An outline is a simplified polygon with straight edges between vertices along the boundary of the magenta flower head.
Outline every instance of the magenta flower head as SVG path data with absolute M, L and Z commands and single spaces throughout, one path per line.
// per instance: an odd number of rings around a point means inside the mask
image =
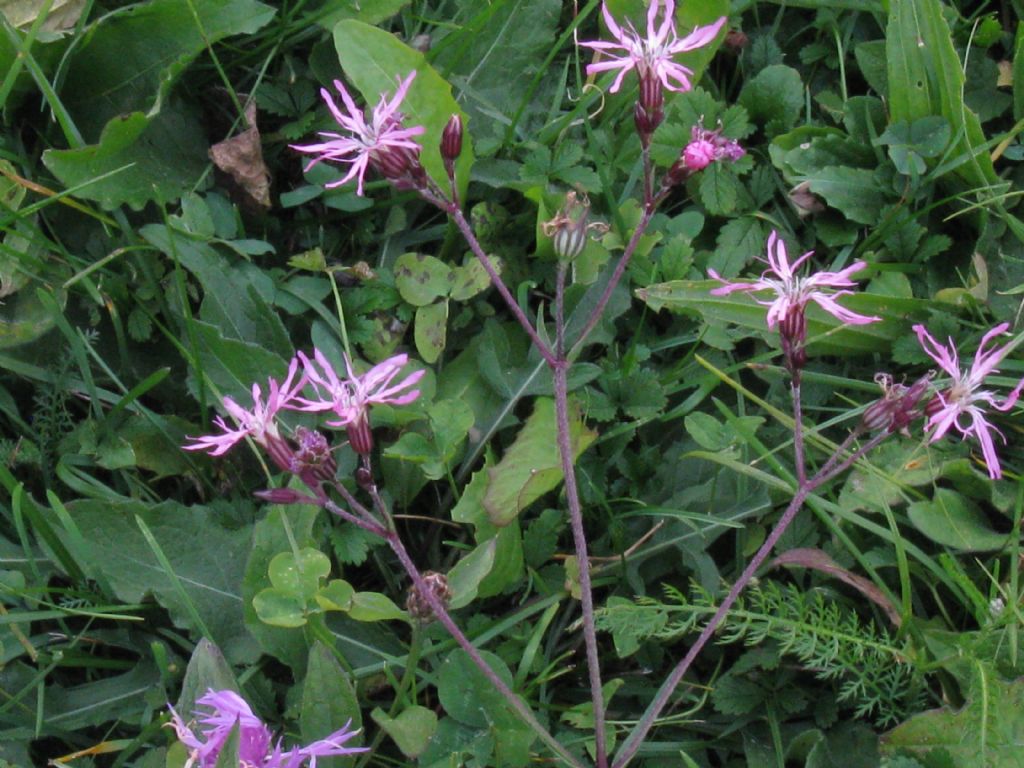
M 421 147 L 411 138 L 422 134 L 425 130 L 422 126 L 402 127 L 402 115 L 398 109 L 416 75 L 414 70 L 400 84 L 390 102 L 383 93 L 368 122 L 363 110 L 359 109 L 340 80 L 333 83 L 343 99 L 345 111 L 340 110 L 328 89 L 321 89 L 321 93 L 337 123 L 347 134 L 324 132 L 319 133 L 328 141 L 309 145 L 292 145 L 292 149 L 317 156 L 305 167 L 307 171 L 321 161 L 350 163 L 349 171 L 341 180 L 327 184 L 327 189 L 339 186 L 357 178 L 357 195 L 362 195 L 366 171 L 371 166 L 394 182 L 411 182 L 423 172 L 418 158 Z
M 982 388 L 985 377 L 997 372 L 996 367 L 1008 352 L 1008 346 L 985 349 L 991 340 L 1009 330 L 1009 325 L 1005 323 L 997 326 L 984 335 L 970 369 L 961 370 L 956 348 L 950 337 L 948 346 L 940 345 L 921 324 L 913 327 L 924 350 L 952 378 L 951 386 L 937 392 L 935 398 L 926 408 L 927 418 L 925 428 L 931 443 L 940 439 L 954 426 L 964 438 L 975 437 L 981 445 L 983 456 L 991 479 L 1001 478 L 1001 469 L 991 433 L 996 432 L 1005 442 L 1005 436 L 985 418 L 984 405 L 1006 412 L 1016 403 L 1024 386 L 1024 378 L 1000 404 L 992 392 Z
M 340 377 L 322 352 L 316 349 L 312 360 L 300 353 L 306 376 L 316 392 L 317 399 L 297 398 L 295 409 L 306 411 L 333 411 L 339 420 L 326 422 L 329 426 L 346 427 L 353 450 L 367 456 L 372 450 L 372 435 L 369 424 L 369 407 L 376 404 L 401 405 L 411 403 L 420 396 L 420 390 L 411 389 L 425 374 L 424 370 L 417 371 L 394 384 L 395 378 L 408 362 L 408 356 L 403 354 L 394 356 L 374 366 L 362 375 L 355 375 L 350 360 L 345 356 L 346 376 Z
M 175 730 L 178 740 L 190 751 L 186 767 L 215 768 L 220 753 L 237 724 L 239 739 L 238 753 L 239 765 L 249 768 L 298 768 L 306 764 L 315 768 L 317 758 L 355 754 L 367 751 L 365 747 L 344 747 L 345 742 L 357 735 L 358 731 L 348 729 L 348 724 L 325 739 L 283 752 L 279 741 L 272 747 L 272 733 L 238 694 L 228 690 L 215 691 L 211 689 L 198 700 L 197 705 L 211 711 L 195 713 L 199 725 L 194 731 L 195 723 L 186 723 L 171 707 L 172 719 L 169 725 Z
M 223 431 L 219 434 L 187 438 L 195 442 L 182 447 L 186 450 L 204 450 L 215 456 L 221 456 L 246 437 L 251 437 L 256 443 L 265 448 L 279 466 L 287 468 L 291 449 L 279 432 L 276 422 L 277 413 L 283 408 L 289 407 L 292 400 L 305 384 L 304 380 L 295 381 L 299 360 L 292 358 L 285 381 L 280 384 L 274 379 L 268 379 L 268 395 L 264 403 L 261 387 L 253 383 L 251 393 L 253 404 L 252 410 L 246 410 L 230 397 L 223 397 L 223 405 L 237 426 L 232 428 L 219 415 L 213 422 Z
M 860 315 L 844 308 L 835 301 L 836 297 L 853 293 L 846 288 L 856 287 L 850 276 L 867 267 L 864 261 L 858 261 L 838 272 L 821 271 L 805 277 L 797 276 L 796 271 L 814 252 L 806 252 L 790 265 L 785 244 L 774 230 L 767 240 L 767 262 L 769 266 L 758 281 L 729 283 L 723 279 L 713 270 L 708 270 L 711 277 L 724 283 L 721 287 L 711 290 L 712 295 L 724 295 L 739 291 L 749 293 L 767 291 L 774 293 L 774 298 L 767 301 L 757 300 L 761 304 L 769 307 L 766 320 L 769 330 L 798 313 L 802 314 L 808 302 L 813 302 L 845 324 L 861 325 L 879 321 L 880 317 Z M 841 289 L 826 293 L 824 289 Z
M 617 42 L 594 41 L 579 44 L 611 55 L 609 60 L 588 65 L 587 74 L 618 70 L 618 74 L 609 90 L 613 93 L 618 91 L 626 74 L 634 68 L 642 79 L 649 71 L 668 90 L 681 92 L 690 90 L 692 70 L 672 60 L 675 55 L 703 47 L 711 43 L 727 20 L 724 16 L 709 25 L 695 28 L 687 37 L 679 38 L 676 31 L 674 18 L 675 0 L 651 0 L 648 11 L 646 36 L 641 36 L 629 21 L 623 29 L 613 18 L 605 3 L 602 10 L 605 23 Z M 658 12 L 663 7 L 662 21 L 657 22 Z

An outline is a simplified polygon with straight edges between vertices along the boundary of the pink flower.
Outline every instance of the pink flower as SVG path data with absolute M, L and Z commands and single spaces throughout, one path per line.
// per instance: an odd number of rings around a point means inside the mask
M 275 421 L 278 411 L 289 406 L 290 402 L 304 385 L 303 379 L 292 385 L 298 368 L 298 360 L 292 359 L 285 381 L 280 386 L 275 379 L 268 379 L 269 391 L 266 402 L 263 401 L 261 386 L 253 383 L 251 392 L 253 404 L 252 410 L 246 410 L 230 397 L 223 397 L 223 405 L 237 426 L 233 429 L 219 415 L 213 422 L 224 432 L 220 434 L 187 438 L 194 443 L 182 447 L 186 450 L 204 450 L 215 456 L 222 455 L 247 436 L 266 449 L 284 444 Z
M 280 741 L 271 748 L 272 734 L 266 726 L 252 711 L 247 703 L 237 694 L 228 690 L 215 691 L 211 689 L 197 701 L 197 705 L 213 710 L 208 713 L 196 712 L 200 726 L 197 734 L 171 707 L 172 719 L 170 725 L 175 731 L 179 741 L 190 751 L 186 767 L 215 768 L 221 751 L 237 724 L 239 740 L 238 750 L 239 764 L 253 768 L 298 768 L 308 761 L 311 768 L 315 768 L 317 758 L 366 752 L 368 748 L 344 747 L 344 743 L 354 737 L 359 732 L 348 730 L 348 724 L 327 738 L 305 746 L 282 752 Z
M 337 421 L 328 421 L 327 425 L 346 428 L 352 448 L 364 456 L 372 451 L 372 436 L 369 425 L 369 407 L 376 404 L 403 405 L 412 402 L 420 396 L 420 390 L 406 391 L 422 378 L 426 371 L 420 369 L 395 384 L 391 383 L 408 361 L 408 356 L 403 354 L 392 357 L 376 365 L 360 376 L 356 375 L 347 356 L 344 360 L 347 375 L 341 378 L 321 351 L 315 349 L 313 361 L 300 352 L 307 378 L 316 391 L 318 399 L 297 398 L 296 410 L 321 411 L 332 410 L 338 417 Z
M 767 240 L 767 260 L 770 268 L 764 272 L 759 280 L 749 283 L 728 283 L 713 270 L 709 270 L 709 274 L 724 285 L 711 291 L 712 295 L 724 295 L 739 291 L 746 292 L 772 291 L 775 295 L 774 300 L 757 302 L 769 308 L 767 315 L 767 325 L 769 329 L 795 314 L 801 315 L 808 302 L 812 301 L 845 324 L 861 325 L 879 321 L 880 317 L 860 315 L 844 308 L 834 301 L 836 297 L 853 293 L 847 289 L 828 293 L 820 289 L 848 288 L 856 286 L 850 276 L 865 268 L 865 262 L 859 261 L 838 272 L 821 271 L 805 277 L 798 277 L 795 272 L 814 252 L 810 251 L 801 256 L 791 265 L 788 260 L 785 244 L 774 230 Z
M 611 53 L 611 59 L 586 66 L 588 74 L 605 71 L 620 70 L 609 91 L 613 93 L 618 91 L 627 72 L 635 68 L 640 76 L 651 70 L 666 89 L 680 92 L 690 90 L 692 70 L 671 60 L 673 56 L 708 45 L 726 22 L 726 16 L 709 25 L 695 28 L 693 32 L 681 39 L 677 35 L 674 18 L 675 0 L 651 0 L 647 18 L 647 36 L 643 38 L 629 22 L 624 29 L 614 20 L 605 2 L 602 10 L 605 23 L 617 42 L 585 42 L 580 45 L 601 51 L 621 50 L 620 54 Z M 664 15 L 660 24 L 656 23 L 658 8 L 664 4 Z
M 351 135 L 323 132 L 319 133 L 329 141 L 310 145 L 291 145 L 298 151 L 317 155 L 306 167 L 307 171 L 318 163 L 325 160 L 351 164 L 349 171 L 341 180 L 327 184 L 327 189 L 340 186 L 357 177 L 357 194 L 362 195 L 366 171 L 371 165 L 382 170 L 387 177 L 401 176 L 411 163 L 418 162 L 420 147 L 412 138 L 423 133 L 425 129 L 421 126 L 406 128 L 401 127 L 402 116 L 398 109 L 416 75 L 414 70 L 399 86 L 390 103 L 383 93 L 378 104 L 372 111 L 370 121 L 366 120 L 363 110 L 357 107 L 342 83 L 336 80 L 334 84 L 342 97 L 347 113 L 340 110 L 327 89 L 321 89 L 321 93 L 337 123 Z
M 1018 399 L 1024 384 L 1023 378 L 1002 403 L 998 403 L 993 392 L 981 388 L 986 376 L 997 372 L 996 368 L 1010 347 L 995 347 L 986 351 L 985 347 L 993 338 L 1006 332 L 1010 324 L 1004 323 L 997 326 L 984 335 L 970 369 L 965 371 L 960 368 L 957 351 L 951 337 L 948 347 L 939 344 L 921 324 L 913 327 L 924 350 L 952 378 L 952 386 L 937 393 L 927 409 L 926 432 L 930 432 L 929 442 L 934 442 L 942 438 L 951 427 L 955 427 L 964 437 L 974 436 L 980 443 L 990 477 L 995 480 L 1001 477 L 1001 470 L 992 437 L 993 431 L 1005 441 L 1005 436 L 986 419 L 982 403 L 1001 411 L 1007 411 Z

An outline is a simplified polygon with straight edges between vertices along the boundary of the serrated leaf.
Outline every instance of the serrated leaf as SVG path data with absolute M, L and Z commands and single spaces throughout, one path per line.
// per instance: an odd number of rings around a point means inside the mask
M 712 215 L 726 215 L 731 213 L 735 210 L 739 192 L 739 183 L 734 173 L 723 163 L 715 163 L 711 164 L 701 172 L 698 185 L 701 200 Z
M 491 522 L 498 526 L 507 525 L 524 509 L 542 495 L 556 487 L 563 479 L 556 435 L 554 402 L 546 398 L 537 398 L 534 410 L 499 463 L 488 471 L 488 487 L 483 503 Z M 597 433 L 587 428 L 580 417 L 578 405 L 570 403 L 570 442 L 574 457 L 578 457 L 597 437 Z

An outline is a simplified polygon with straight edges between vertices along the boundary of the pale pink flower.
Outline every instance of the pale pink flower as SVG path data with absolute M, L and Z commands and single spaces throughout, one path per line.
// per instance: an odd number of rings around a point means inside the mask
M 211 712 L 196 712 L 199 727 L 194 730 L 171 707 L 172 719 L 170 725 L 175 731 L 179 741 L 188 749 L 189 755 L 185 767 L 215 768 L 220 753 L 237 724 L 239 740 L 238 745 L 239 765 L 255 768 L 298 768 L 307 762 L 310 768 L 315 768 L 317 759 L 322 757 L 348 755 L 365 752 L 367 748 L 345 747 L 344 743 L 357 735 L 358 731 L 349 730 L 348 724 L 325 739 L 317 741 L 307 746 L 282 751 L 280 741 L 272 747 L 272 733 L 239 695 L 229 690 L 215 691 L 211 689 L 196 702 Z
M 342 83 L 336 80 L 334 84 L 341 96 L 347 112 L 339 109 L 328 89 L 321 89 L 321 94 L 336 121 L 349 135 L 327 132 L 319 133 L 329 141 L 310 145 L 291 145 L 298 151 L 317 155 L 306 167 L 307 171 L 318 163 L 324 160 L 351 164 L 349 171 L 341 180 L 327 184 L 327 189 L 341 186 L 353 178 L 357 178 L 357 194 L 362 195 L 366 171 L 371 165 L 400 173 L 404 166 L 417 159 L 421 147 L 411 138 L 425 132 L 423 126 L 401 127 L 402 116 L 398 109 L 416 75 L 414 70 L 401 82 L 391 101 L 382 93 L 377 106 L 373 108 L 368 122 L 362 109 L 357 106 Z
M 374 366 L 362 375 L 356 375 L 347 356 L 343 357 L 347 375 L 339 376 L 330 362 L 320 350 L 314 348 L 314 356 L 312 360 L 300 352 L 299 356 L 302 361 L 308 382 L 312 384 L 318 399 L 296 398 L 295 410 L 320 411 L 332 410 L 338 417 L 338 421 L 326 423 L 331 426 L 346 426 L 365 418 L 370 405 L 378 404 L 401 405 L 410 403 L 419 397 L 419 390 L 406 391 L 422 378 L 426 371 L 420 369 L 395 384 L 391 383 L 408 361 L 408 356 L 404 354 L 394 356 Z
M 766 320 L 769 329 L 794 314 L 801 314 L 809 301 L 813 301 L 844 324 L 861 325 L 879 321 L 880 317 L 860 315 L 844 308 L 835 301 L 836 297 L 853 293 L 849 290 L 841 290 L 857 286 L 850 277 L 866 267 L 865 262 L 859 261 L 837 272 L 820 271 L 805 277 L 798 276 L 795 271 L 813 255 L 813 250 L 803 254 L 791 265 L 788 260 L 785 244 L 774 230 L 767 240 L 767 262 L 769 266 L 758 281 L 728 283 L 713 270 L 708 270 L 711 277 L 724 283 L 721 287 L 711 290 L 712 295 L 724 295 L 736 292 L 749 292 L 770 291 L 775 294 L 773 299 L 767 301 L 757 300 L 760 304 L 769 307 Z M 826 293 L 823 289 L 841 289 Z
M 948 347 L 940 344 L 920 324 L 913 327 L 924 350 L 952 378 L 952 385 L 948 388 L 938 391 L 935 398 L 926 410 L 928 416 L 925 428 L 930 433 L 929 442 L 934 442 L 942 438 L 953 426 L 966 438 L 974 436 L 981 445 L 983 455 L 991 479 L 1001 478 L 1001 471 L 992 436 L 993 431 L 1005 441 L 1005 436 L 985 418 L 984 404 L 999 411 L 1006 411 L 1016 403 L 1024 386 L 1023 378 L 1001 404 L 997 400 L 993 392 L 981 388 L 986 377 L 997 372 L 996 367 L 1009 350 L 1009 346 L 985 348 L 990 341 L 1008 330 L 1010 324 L 1004 323 L 997 326 L 984 335 L 969 371 L 961 369 L 956 348 L 950 337 Z
M 298 359 L 292 359 L 284 382 L 280 384 L 273 378 L 268 379 L 268 394 L 265 402 L 259 384 L 252 384 L 251 394 L 253 405 L 251 410 L 246 410 L 230 397 L 224 397 L 222 401 L 224 407 L 235 423 L 234 429 L 219 415 L 213 423 L 223 431 L 219 434 L 187 438 L 195 442 L 182 447 L 186 450 L 208 450 L 213 457 L 223 455 L 237 443 L 247 437 L 251 437 L 256 443 L 266 448 L 284 444 L 276 424 L 277 413 L 283 408 L 287 408 L 296 394 L 304 385 L 303 379 L 293 383 L 298 369 Z
M 675 0 L 651 0 L 647 17 L 647 35 L 643 38 L 628 21 L 623 28 L 614 20 L 605 2 L 602 11 L 605 23 L 617 42 L 592 41 L 579 44 L 608 54 L 611 59 L 586 66 L 588 74 L 620 70 L 609 91 L 613 93 L 618 91 L 626 74 L 635 68 L 640 76 L 651 70 L 666 89 L 681 92 L 690 90 L 692 70 L 674 61 L 673 56 L 708 45 L 713 40 L 727 20 L 724 16 L 707 26 L 697 27 L 683 39 L 678 37 L 674 21 Z M 657 22 L 658 9 L 663 6 L 664 12 L 661 22 Z

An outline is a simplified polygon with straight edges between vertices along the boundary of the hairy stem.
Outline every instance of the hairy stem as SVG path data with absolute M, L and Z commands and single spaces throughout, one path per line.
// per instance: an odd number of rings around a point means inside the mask
M 595 761 L 597 768 L 607 768 L 605 712 L 598 651 L 588 548 L 574 467 L 574 458 L 569 419 L 567 374 L 570 363 L 564 359 L 564 295 L 566 264 L 560 262 L 556 282 L 555 320 L 557 365 L 553 367 L 557 438 L 565 484 L 566 498 L 579 572 L 584 639 L 594 719 L 595 749 Z
M 428 603 L 435 616 L 480 670 L 491 685 L 500 692 L 527 726 L 531 728 L 544 743 L 567 764 L 579 768 L 584 768 L 576 759 L 537 719 L 529 707 L 509 687 L 497 674 L 483 658 L 479 652 L 452 619 L 445 605 L 429 587 L 416 567 L 397 533 L 389 531 L 384 537 L 412 580 L 415 588 Z
M 634 756 L 690 666 L 716 631 L 733 605 L 794 519 L 809 495 L 819 486 L 842 472 L 884 440 L 889 434 L 883 430 L 859 449 L 840 461 L 831 461 L 812 478 L 800 485 L 786 510 L 746 568 L 735 582 L 718 608 L 687 653 L 665 681 L 637 724 L 616 754 L 612 768 L 623 768 Z

